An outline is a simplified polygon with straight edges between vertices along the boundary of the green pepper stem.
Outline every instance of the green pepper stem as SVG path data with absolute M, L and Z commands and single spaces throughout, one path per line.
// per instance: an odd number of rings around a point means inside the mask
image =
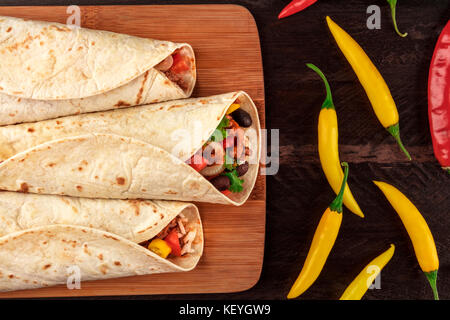
M 326 98 L 321 108 L 322 109 L 331 109 L 335 110 L 335 107 L 333 101 L 330 87 L 328 82 L 325 76 L 321 70 L 316 66 L 314 64 L 308 63 L 307 62 L 307 67 L 308 67 L 316 72 L 322 79 L 325 85 L 326 91 Z
M 342 162 L 341 165 L 346 168 L 345 169 L 344 176 L 341 187 L 340 191 L 337 196 L 334 200 L 329 207 L 331 210 L 340 213 L 342 213 L 343 209 L 343 197 L 345 189 L 347 182 L 349 169 L 348 164 L 347 162 Z
M 395 138 L 398 144 L 401 149 L 405 154 L 407 156 L 408 160 L 412 160 L 412 159 L 409 153 L 403 144 L 400 137 L 400 132 L 399 125 L 398 123 L 394 125 L 387 128 L 388 132 Z
M 439 300 L 439 297 L 436 283 L 437 281 L 437 274 L 438 270 L 434 270 L 436 271 L 429 272 L 425 272 L 425 274 L 429 282 L 433 292 L 434 298 L 435 300 Z
M 409 34 L 407 33 L 401 33 L 398 28 L 396 20 L 396 8 L 397 0 L 387 0 L 390 6 L 392 18 L 395 30 L 398 35 L 402 37 L 405 37 Z

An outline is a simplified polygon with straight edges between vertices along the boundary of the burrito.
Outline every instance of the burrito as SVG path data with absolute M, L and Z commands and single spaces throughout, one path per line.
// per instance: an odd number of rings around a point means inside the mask
M 194 52 L 189 44 L 176 43 L 136 37 L 104 31 L 93 30 L 56 23 L 33 21 L 9 17 L 0 17 L 0 105 L 0 125 L 37 121 L 75 114 L 105 110 L 190 97 L 195 84 L 196 72 Z
M 48 195 L 37 195 L 6 192 L 0 192 L 0 218 L 2 225 L 0 232 L 0 291 L 6 291 L 36 288 L 66 283 L 69 268 L 77 267 L 82 281 L 86 281 L 146 274 L 192 270 L 197 264 L 203 252 L 203 233 L 199 212 L 195 205 L 178 202 L 136 200 L 111 200 L 74 198 Z
M 256 106 L 245 92 L 232 92 L 225 94 L 203 98 L 180 100 L 117 110 L 72 116 L 33 123 L 5 126 L 0 128 L 0 184 L 2 190 L 96 198 L 137 199 L 155 199 L 208 202 L 241 205 L 247 200 L 254 186 L 259 168 L 261 131 Z

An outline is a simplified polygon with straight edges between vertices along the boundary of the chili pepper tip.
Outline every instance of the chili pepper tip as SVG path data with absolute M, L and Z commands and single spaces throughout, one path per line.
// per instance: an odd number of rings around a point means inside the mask
M 291 14 L 288 14 L 287 10 L 283 9 L 280 13 L 279 12 L 278 19 L 281 19 L 289 16 Z
M 281 19 L 285 17 L 283 10 L 282 12 L 280 12 L 279 16 L 278 14 L 278 19 Z
M 278 19 L 284 18 L 292 15 L 301 11 L 314 4 L 318 0 L 293 0 L 285 7 L 283 9 L 278 16 Z

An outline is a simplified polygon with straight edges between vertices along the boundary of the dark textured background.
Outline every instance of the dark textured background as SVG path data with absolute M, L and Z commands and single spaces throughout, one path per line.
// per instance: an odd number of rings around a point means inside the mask
M 255 287 L 245 292 L 232 294 L 125 297 L 120 298 L 183 299 L 283 299 L 300 271 L 316 226 L 323 212 L 334 196 L 321 170 L 317 152 L 317 119 L 324 96 L 324 87 L 317 75 L 305 67 L 306 62 L 313 62 L 325 72 L 331 84 L 339 119 L 341 160 L 350 162 L 350 186 L 366 216 L 364 221 L 346 210 L 337 242 L 319 279 L 301 298 L 308 299 L 337 299 L 352 280 L 369 261 L 395 243 L 396 249 L 395 255 L 382 273 L 380 290 L 369 290 L 364 299 L 432 299 L 431 290 L 417 263 L 410 240 L 398 217 L 379 190 L 371 183 L 372 179 L 384 180 L 397 186 L 415 203 L 426 219 L 435 237 L 441 264 L 438 279 L 438 287 L 442 299 L 450 299 L 450 215 L 450 198 L 449 177 L 439 167 L 433 156 L 427 116 L 427 86 L 428 68 L 438 35 L 448 20 L 450 11 L 450 0 L 399 0 L 397 16 L 400 29 L 409 33 L 407 39 L 398 37 L 392 27 L 389 9 L 385 0 L 321 0 L 303 12 L 280 21 L 276 19 L 279 12 L 290 0 L 202 1 L 3 1 L 4 5 L 128 4 L 238 3 L 247 7 L 255 17 L 260 33 L 265 77 L 267 128 L 280 128 L 280 169 L 277 175 L 267 178 L 267 228 L 265 257 L 261 279 Z M 359 42 L 385 77 L 399 108 L 402 139 L 414 158 L 413 162 L 407 162 L 393 140 L 377 121 L 366 96 L 355 75 L 337 47 L 328 30 L 324 18 L 330 16 Z M 366 26 L 366 10 L 369 4 L 380 5 L 382 14 L 382 30 L 368 30 Z

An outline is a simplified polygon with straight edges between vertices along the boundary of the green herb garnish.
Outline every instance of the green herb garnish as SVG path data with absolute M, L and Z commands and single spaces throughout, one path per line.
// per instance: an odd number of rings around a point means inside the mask
M 229 125 L 229 119 L 226 117 L 224 117 L 212 135 L 210 139 L 211 141 L 218 142 L 222 141 L 227 137 L 227 133 L 226 129 Z
M 242 183 L 245 181 L 241 179 L 240 180 L 236 171 L 237 170 L 232 170 L 234 171 L 224 173 L 222 174 L 229 178 L 231 183 L 230 186 L 229 190 L 232 192 L 237 193 L 242 191 L 243 189 Z

